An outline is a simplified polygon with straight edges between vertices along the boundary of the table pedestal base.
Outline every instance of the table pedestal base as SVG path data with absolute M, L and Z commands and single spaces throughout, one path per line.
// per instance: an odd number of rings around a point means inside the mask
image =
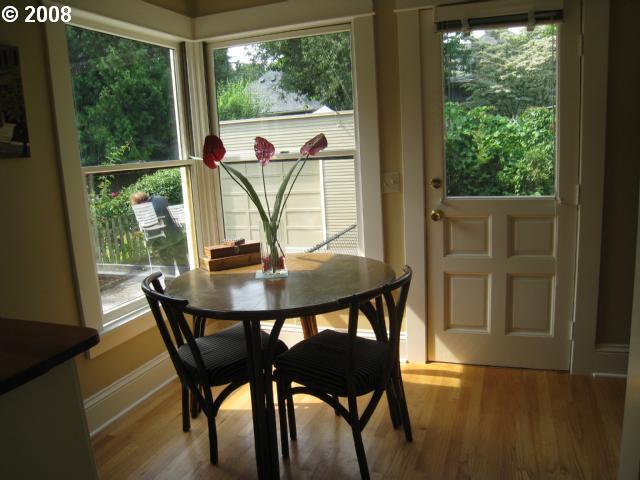
M 301 327 L 302 325 L 304 339 L 308 339 L 310 337 L 318 334 L 317 324 L 315 315 L 311 315 L 309 316 L 304 316 L 300 317 Z

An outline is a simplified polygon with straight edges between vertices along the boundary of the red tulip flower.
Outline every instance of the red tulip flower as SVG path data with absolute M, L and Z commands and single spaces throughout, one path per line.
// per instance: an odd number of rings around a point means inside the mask
M 269 164 L 271 159 L 275 153 L 275 146 L 266 139 L 262 137 L 255 137 L 254 149 L 255 153 L 257 159 L 262 166 L 265 166 Z
M 226 150 L 221 139 L 215 135 L 208 135 L 205 139 L 203 150 L 203 161 L 209 168 L 213 169 L 217 168 L 218 163 L 222 161 L 226 152 Z
M 301 147 L 300 151 L 300 155 L 314 156 L 315 155 L 322 150 L 326 148 L 328 144 L 325 135 L 321 133 L 309 140 Z

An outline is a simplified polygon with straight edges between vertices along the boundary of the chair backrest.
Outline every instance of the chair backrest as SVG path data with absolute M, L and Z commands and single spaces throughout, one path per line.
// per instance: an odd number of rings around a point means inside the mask
M 132 208 L 135 216 L 140 228 L 143 229 L 150 227 L 155 226 L 160 224 L 158 217 L 153 206 L 152 202 L 142 202 L 144 203 L 134 204 L 133 203 Z
M 176 226 L 180 228 L 185 228 L 185 217 L 184 204 L 179 204 L 177 205 L 168 205 L 166 208 L 168 212 L 171 219 Z
M 184 315 L 184 311 L 188 303 L 187 301 L 170 297 L 165 294 L 160 280 L 162 275 L 159 271 L 145 278 L 142 283 L 142 289 L 147 299 L 163 341 L 178 375 L 183 383 L 193 389 L 198 390 L 198 384 L 209 386 L 209 381 L 201 354 L 192 331 Z M 178 349 L 186 344 L 195 362 L 197 370 L 197 379 L 190 373 L 179 354 Z M 204 388 L 205 393 L 210 392 L 210 388 Z
M 389 346 L 380 388 L 384 388 L 391 372 L 395 367 L 399 357 L 399 345 L 400 335 L 412 274 L 412 269 L 406 265 L 403 269 L 403 275 L 374 290 L 346 298 L 340 301 L 349 303 L 349 316 L 348 333 L 350 338 L 347 365 L 347 384 L 353 381 L 353 373 L 356 352 L 354 348 L 358 325 L 359 313 L 363 313 L 373 328 L 377 341 L 388 343 Z

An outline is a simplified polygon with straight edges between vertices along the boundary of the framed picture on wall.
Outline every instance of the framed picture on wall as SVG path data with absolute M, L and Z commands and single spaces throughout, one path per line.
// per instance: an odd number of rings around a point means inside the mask
M 12 46 L 0 45 L 0 158 L 7 158 L 30 157 L 29 139 L 19 62 L 18 48 Z

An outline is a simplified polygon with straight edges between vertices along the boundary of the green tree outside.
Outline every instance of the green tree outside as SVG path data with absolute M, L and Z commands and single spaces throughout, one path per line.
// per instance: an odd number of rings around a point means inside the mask
M 72 76 L 77 125 L 79 136 L 81 162 L 83 166 L 115 164 L 137 161 L 176 159 L 179 151 L 177 137 L 169 49 L 72 26 L 66 27 Z
M 254 60 L 268 66 L 268 69 L 282 72 L 282 87 L 287 91 L 305 95 L 311 99 L 316 100 L 334 110 L 348 110 L 353 108 L 351 52 L 351 38 L 348 32 L 337 33 L 314 36 L 262 43 L 257 46 L 257 51 L 254 55 Z
M 448 196 L 463 196 L 553 195 L 555 178 L 555 128 L 556 106 L 555 88 L 556 76 L 556 26 L 548 25 L 529 31 L 514 32 L 508 29 L 486 30 L 482 36 L 466 36 L 461 33 L 443 34 L 443 60 L 445 107 L 445 150 Z
M 220 121 L 255 118 L 262 116 L 267 110 L 268 106 L 248 89 L 248 82 L 241 77 L 231 81 L 221 83 L 217 90 L 218 117 Z

